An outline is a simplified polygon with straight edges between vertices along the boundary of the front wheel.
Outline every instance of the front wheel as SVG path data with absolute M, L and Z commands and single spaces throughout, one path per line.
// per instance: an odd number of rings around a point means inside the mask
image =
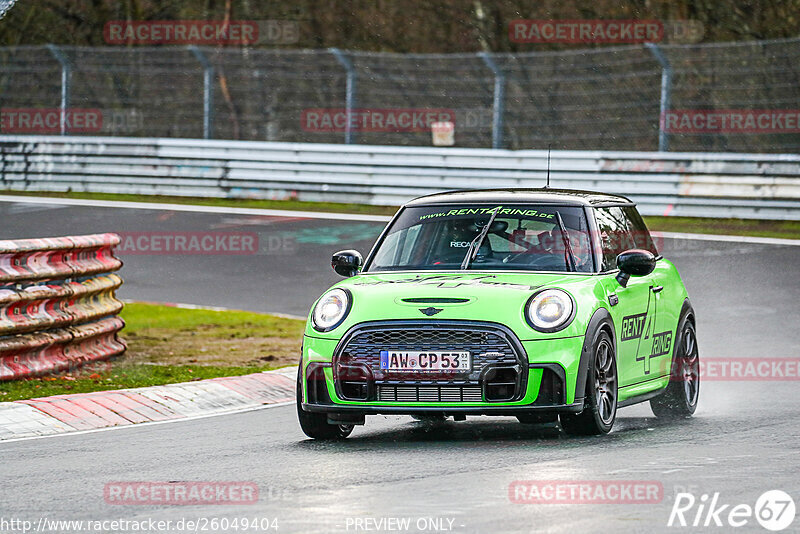
M 618 385 L 616 361 L 614 348 L 610 337 L 604 329 L 596 334 L 593 346 L 592 356 L 587 374 L 584 410 L 578 414 L 560 414 L 561 425 L 566 433 L 574 435 L 595 435 L 608 433 L 611 429 L 615 420 L 618 394 Z
M 354 426 L 328 423 L 326 413 L 321 413 L 307 412 L 302 409 L 302 384 L 301 380 L 302 366 L 301 362 L 298 372 L 296 399 L 298 419 L 302 430 L 308 437 L 320 440 L 344 439 L 352 433 Z
M 689 417 L 694 414 L 698 403 L 700 382 L 699 354 L 694 324 L 685 316 L 680 328 L 671 370 L 670 382 L 664 393 L 650 400 L 651 408 L 656 417 L 666 419 L 677 419 Z

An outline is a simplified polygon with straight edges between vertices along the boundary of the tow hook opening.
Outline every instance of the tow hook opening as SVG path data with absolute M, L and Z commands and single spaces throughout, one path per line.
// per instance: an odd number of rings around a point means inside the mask
M 336 377 L 342 397 L 348 400 L 354 400 L 365 401 L 370 400 L 373 396 L 373 376 L 369 367 L 366 364 L 349 362 L 344 358 L 337 363 L 335 371 Z
M 483 376 L 484 397 L 486 401 L 496 402 L 513 400 L 517 394 L 521 379 L 520 366 L 493 366 L 486 369 Z

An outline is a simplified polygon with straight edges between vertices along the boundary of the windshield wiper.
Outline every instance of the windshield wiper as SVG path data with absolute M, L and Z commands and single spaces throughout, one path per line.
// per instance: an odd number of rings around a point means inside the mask
M 566 227 L 561 216 L 560 212 L 556 211 L 556 215 L 565 248 L 565 255 L 567 262 L 568 271 L 573 272 L 577 270 L 575 257 L 573 253 Z
M 488 222 L 477 236 L 471 241 L 466 255 L 461 265 L 461 270 L 466 270 L 471 262 L 477 254 L 477 253 L 491 226 L 496 216 L 500 209 L 500 205 L 494 209 Z

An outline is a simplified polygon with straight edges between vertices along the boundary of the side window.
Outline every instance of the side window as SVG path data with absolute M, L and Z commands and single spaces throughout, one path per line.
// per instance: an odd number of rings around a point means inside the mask
M 411 264 L 413 260 L 411 254 L 415 249 L 415 245 L 420 236 L 422 225 L 416 225 L 388 235 L 385 239 L 383 245 L 374 260 L 375 266 L 392 265 L 404 266 Z
M 409 265 L 411 262 L 411 254 L 415 249 L 416 242 L 421 232 L 422 225 L 417 225 L 408 229 L 404 238 L 404 242 L 401 246 L 401 252 L 399 260 L 399 265 Z
M 403 231 L 398 232 L 395 232 L 386 236 L 382 245 L 373 261 L 374 265 L 379 267 L 385 265 L 393 265 L 398 253 L 398 244 Z
M 606 271 L 616 269 L 616 259 L 617 255 L 624 251 L 632 248 L 636 248 L 630 232 L 628 226 L 627 218 L 620 207 L 609 207 L 607 208 L 595 208 L 595 213 L 601 241 L 603 257 L 602 270 Z
M 632 206 L 621 208 L 628 221 L 628 225 L 634 241 L 635 247 L 641 249 L 649 251 L 658 257 L 658 251 L 646 226 L 641 216 L 636 208 Z

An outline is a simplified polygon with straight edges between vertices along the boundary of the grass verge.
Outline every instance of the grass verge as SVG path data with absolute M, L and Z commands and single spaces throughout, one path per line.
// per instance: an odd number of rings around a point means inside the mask
M 118 201 L 161 203 L 249 208 L 321 212 L 350 213 L 384 215 L 388 216 L 392 215 L 397 211 L 397 207 L 385 206 L 377 206 L 351 203 L 319 202 L 302 201 L 289 199 L 285 200 L 257 199 L 226 199 L 199 197 L 165 196 L 124 194 L 69 192 L 38 192 L 16 191 L 0 191 L 4 195 L 38 196 L 42 197 Z
M 293 200 L 227 199 L 116 194 L 90 193 L 78 193 L 2 191 L 5 195 L 19 195 L 100 200 L 164 203 L 269 209 L 384 215 L 388 216 L 396 213 L 397 207 L 345 203 L 323 202 L 312 202 Z M 751 236 L 800 239 L 800 221 L 785 221 L 675 217 L 645 217 L 648 227 L 654 231 Z
M 766 237 L 793 239 L 800 239 L 800 221 L 781 221 L 734 219 L 712 219 L 681 217 L 644 217 L 649 228 L 654 231 L 688 233 Z
M 297 364 L 304 321 L 263 314 L 238 311 L 216 311 L 178 308 L 154 304 L 132 303 L 126 305 L 121 315 L 127 321 L 122 336 L 128 343 L 128 350 L 124 356 L 113 361 L 96 363 L 73 372 L 0 383 L 0 401 L 9 401 L 56 395 L 157 385 L 252 373 Z

